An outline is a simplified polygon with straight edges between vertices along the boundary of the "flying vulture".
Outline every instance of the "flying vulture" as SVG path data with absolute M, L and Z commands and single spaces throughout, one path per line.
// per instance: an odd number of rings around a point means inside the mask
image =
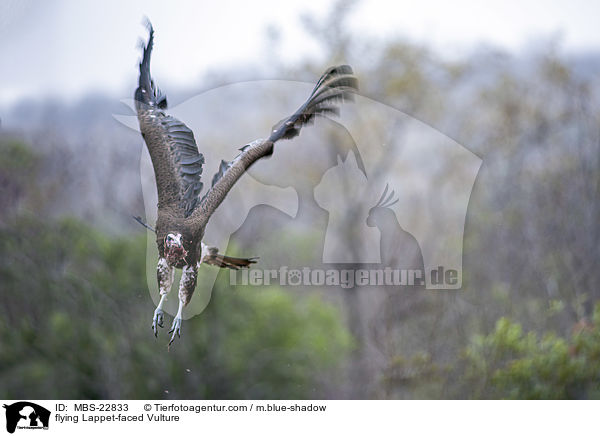
M 233 269 L 244 268 L 256 262 L 256 258 L 240 259 L 219 254 L 216 248 L 205 245 L 203 241 L 206 226 L 213 214 L 236 182 L 253 163 L 272 154 L 274 144 L 280 140 L 293 138 L 299 134 L 301 127 L 311 122 L 316 115 L 339 114 L 336 103 L 351 99 L 357 88 L 357 81 L 350 66 L 346 65 L 331 67 L 321 76 L 308 99 L 295 113 L 276 124 L 267 139 L 258 139 L 242 147 L 239 154 L 231 161 L 222 161 L 218 171 L 213 177 L 210 185 L 201 196 L 204 184 L 201 179 L 204 161 L 203 154 L 198 150 L 193 133 L 184 123 L 167 114 L 167 100 L 165 95 L 159 91 L 150 74 L 150 61 L 153 45 L 154 31 L 149 23 L 149 39 L 143 50 L 138 87 L 135 92 L 136 109 L 141 132 L 152 160 L 158 192 L 158 215 L 155 230 L 159 256 L 157 270 L 158 285 L 161 298 L 153 316 L 152 328 L 156 337 L 159 327 L 163 327 L 163 305 L 172 286 L 175 268 L 183 269 L 179 287 L 179 307 L 169 332 L 171 336 L 169 346 L 180 335 L 183 308 L 190 302 L 195 289 L 198 269 L 202 263 Z

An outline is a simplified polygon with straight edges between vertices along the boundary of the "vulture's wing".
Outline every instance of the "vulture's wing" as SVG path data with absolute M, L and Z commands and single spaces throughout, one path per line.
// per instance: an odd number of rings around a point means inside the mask
M 199 152 L 192 132 L 184 123 L 165 113 L 167 106 L 166 96 L 160 92 L 154 83 L 150 75 L 150 61 L 153 44 L 154 31 L 149 24 L 149 40 L 143 51 L 143 58 L 140 64 L 139 85 L 135 93 L 136 106 L 140 128 L 150 154 L 154 169 L 158 193 L 158 208 L 172 208 L 174 213 L 187 217 L 192 214 L 199 201 L 199 195 L 202 189 L 201 177 L 204 161 L 203 155 Z
M 345 65 L 329 68 L 320 78 L 306 102 L 291 116 L 282 120 L 273 127 L 270 137 L 266 140 L 258 140 L 246 145 L 240 149 L 240 154 L 230 162 L 222 161 L 218 171 L 212 179 L 212 186 L 202 199 L 200 206 L 191 217 L 198 221 L 198 227 L 202 228 L 236 182 L 247 169 L 260 158 L 271 155 L 274 143 L 281 139 L 291 139 L 298 135 L 302 126 L 310 124 L 316 115 L 339 114 L 339 107 L 335 104 L 352 99 L 354 94 L 357 90 L 357 81 L 350 66 Z

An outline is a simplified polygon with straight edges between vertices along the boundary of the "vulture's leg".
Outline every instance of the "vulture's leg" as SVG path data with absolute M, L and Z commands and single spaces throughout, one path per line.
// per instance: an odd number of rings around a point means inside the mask
M 163 327 L 164 313 L 162 308 L 169 292 L 170 292 L 174 279 L 174 267 L 169 266 L 165 258 L 159 258 L 157 269 L 157 277 L 160 295 L 161 297 L 153 316 L 152 328 L 156 338 L 158 333 L 158 327 Z
M 197 265 L 190 266 L 186 265 L 183 269 L 179 289 L 179 306 L 177 314 L 173 321 L 173 323 L 169 332 L 172 334 L 171 338 L 169 342 L 169 346 L 174 342 L 176 334 L 180 338 L 183 310 L 183 309 L 190 301 L 196 286 L 198 268 Z

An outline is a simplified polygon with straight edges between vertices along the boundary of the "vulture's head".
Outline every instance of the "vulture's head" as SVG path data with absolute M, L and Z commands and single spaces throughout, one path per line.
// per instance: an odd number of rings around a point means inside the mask
M 164 247 L 165 251 L 165 255 L 169 264 L 175 264 L 187 256 L 187 252 L 184 247 L 183 242 L 183 236 L 179 233 L 168 233 L 165 238 Z

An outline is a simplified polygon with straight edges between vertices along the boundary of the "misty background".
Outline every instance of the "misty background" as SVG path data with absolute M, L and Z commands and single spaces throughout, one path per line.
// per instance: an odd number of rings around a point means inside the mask
M 585 2 L 455 2 L 451 4 L 365 1 L 220 3 L 109 2 L 105 3 L 6 1 L 0 7 L 0 123 L 0 397 L 9 398 L 573 398 L 600 397 L 599 219 L 600 161 L 600 50 L 595 21 L 599 6 Z M 164 333 L 156 342 L 150 329 L 153 306 L 146 280 L 146 232 L 130 216 L 144 214 L 140 162 L 144 145 L 140 135 L 114 119 L 113 114 L 132 115 L 124 100 L 133 98 L 146 15 L 157 30 L 151 73 L 173 107 L 217 86 L 274 78 L 312 83 L 329 64 L 349 63 L 358 75 L 361 95 L 388 105 L 444 134 L 483 159 L 468 206 L 463 245 L 463 288 L 457 291 L 381 288 L 340 289 L 266 286 L 260 289 L 229 286 L 229 273 L 220 274 L 204 313 L 184 323 L 181 340 L 167 353 Z M 279 184 L 295 188 L 299 209 L 285 213 L 256 207 L 228 242 L 227 254 L 259 254 L 266 269 L 270 258 L 293 265 L 307 264 L 323 251 L 314 227 L 326 217 L 310 195 L 328 166 L 350 153 L 349 139 L 334 124 L 318 123 L 284 146 L 262 167 L 257 164 L 252 177 L 281 177 L 292 163 L 298 170 Z M 266 114 L 286 114 L 295 104 L 283 93 L 259 108 L 251 93 L 241 93 L 215 105 L 214 113 L 232 106 L 252 140 L 277 121 Z M 210 112 L 200 125 L 213 124 L 214 131 L 194 130 L 198 144 L 213 153 L 235 145 L 222 132 L 233 129 Z M 372 207 L 376 199 L 360 197 L 346 212 Z M 450 184 L 461 177 L 451 165 L 439 170 Z M 326 155 L 310 145 L 325 141 L 333 151 Z M 356 245 L 350 221 L 344 240 Z M 259 199 L 259 186 L 244 195 Z M 364 129 L 378 131 L 378 120 Z

